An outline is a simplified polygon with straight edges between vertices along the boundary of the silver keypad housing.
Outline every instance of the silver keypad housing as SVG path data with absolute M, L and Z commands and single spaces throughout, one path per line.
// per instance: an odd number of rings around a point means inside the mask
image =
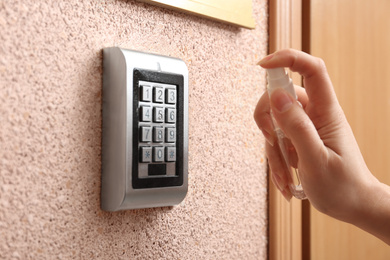
M 177 205 L 185 198 L 188 188 L 188 69 L 183 61 L 176 58 L 124 49 L 117 47 L 103 49 L 102 149 L 101 208 L 106 211 L 114 211 L 132 209 L 169 206 Z M 157 109 L 157 114 L 154 119 L 153 114 Z

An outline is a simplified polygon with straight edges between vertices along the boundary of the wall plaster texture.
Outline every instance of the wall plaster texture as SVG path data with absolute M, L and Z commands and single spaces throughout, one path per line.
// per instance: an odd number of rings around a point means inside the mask
M 265 89 L 265 72 L 254 64 L 268 52 L 267 0 L 254 0 L 253 5 L 256 29 L 250 30 L 134 1 L 109 1 L 75 0 L 63 1 L 39 0 L 35 1 L 2 0 L 0 6 L 0 259 L 267 259 L 267 185 L 264 140 L 253 120 L 253 112 L 258 99 Z M 102 48 L 116 46 L 182 58 L 189 69 L 189 193 L 179 206 L 108 213 L 100 210 Z

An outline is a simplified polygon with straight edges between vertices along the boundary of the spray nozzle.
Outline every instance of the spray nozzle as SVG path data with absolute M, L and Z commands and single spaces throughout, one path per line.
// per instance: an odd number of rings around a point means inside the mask
M 282 67 L 278 67 L 280 68 L 268 69 L 267 68 L 268 78 L 269 80 L 276 79 L 283 77 L 285 77 L 286 73 L 285 69 Z
M 289 77 L 286 71 L 283 67 L 277 67 L 279 68 L 267 69 L 268 80 L 268 84 L 267 88 L 270 94 L 271 93 L 276 89 L 279 88 L 282 88 L 287 91 L 295 98 L 296 98 L 294 87 L 292 81 Z

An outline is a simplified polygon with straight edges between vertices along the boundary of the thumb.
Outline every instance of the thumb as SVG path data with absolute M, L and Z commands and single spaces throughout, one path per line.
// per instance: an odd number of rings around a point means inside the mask
M 275 119 L 281 129 L 290 140 L 294 146 L 299 158 L 304 160 L 310 158 L 314 155 L 317 155 L 325 147 L 314 125 L 299 103 L 287 92 L 282 89 L 274 90 L 271 95 L 270 102 L 271 108 Z

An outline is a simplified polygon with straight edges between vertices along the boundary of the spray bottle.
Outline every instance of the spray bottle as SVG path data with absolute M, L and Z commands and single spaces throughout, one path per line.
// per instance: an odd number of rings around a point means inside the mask
M 277 136 L 278 140 L 278 144 L 282 155 L 284 159 L 285 166 L 289 174 L 288 179 L 288 185 L 291 192 L 293 196 L 299 199 L 306 199 L 306 196 L 301 185 L 300 181 L 297 167 L 298 159 L 295 149 L 289 139 L 285 135 L 276 122 L 271 111 L 271 115 L 274 126 L 274 130 Z M 271 95 L 273 91 L 279 88 L 282 88 L 290 94 L 296 99 L 297 98 L 292 80 L 289 77 L 284 68 L 276 68 L 272 69 L 267 69 L 268 80 L 268 84 L 267 88 L 269 96 Z

